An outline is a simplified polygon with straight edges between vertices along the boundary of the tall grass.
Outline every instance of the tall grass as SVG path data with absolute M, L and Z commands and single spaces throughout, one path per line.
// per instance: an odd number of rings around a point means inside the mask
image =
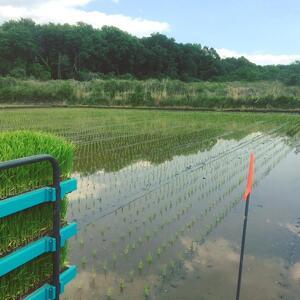
M 299 108 L 300 94 L 300 86 L 287 86 L 279 82 L 266 81 L 246 83 L 248 82 L 230 82 L 226 83 L 210 82 L 197 82 L 187 83 L 176 80 L 160 80 L 152 79 L 141 81 L 136 80 L 114 79 L 103 80 L 97 79 L 85 82 L 80 82 L 72 80 L 66 81 L 54 81 L 42 82 L 31 80 L 24 81 L 11 78 L 0 78 L 0 103 L 9 104 L 67 104 L 121 106 L 155 106 L 159 107 L 174 106 L 178 106 L 210 108 Z
M 25 131 L 18 131 L 14 132 L 0 133 L 0 161 L 4 161 L 37 154 L 49 154 L 53 156 L 58 160 L 60 167 L 62 180 L 69 177 L 72 166 L 73 154 L 73 145 L 65 141 L 61 138 L 48 134 Z M 0 219 L 0 256 L 3 256 L 21 246 L 50 232 L 52 228 L 52 205 L 48 204 L 43 204 L 26 210 L 4 218 Z M 45 255 L 30 263 L 25 265 L 0 278 L 0 299 L 16 299 L 21 295 L 27 292 L 35 286 L 47 279 L 51 274 L 52 270 L 51 263 L 51 255 Z M 12 196 L 32 189 L 51 184 L 52 182 L 52 171 L 50 165 L 46 162 L 22 167 L 0 172 L 0 199 Z M 61 221 L 65 221 L 67 205 L 66 198 L 61 202 Z M 65 258 L 65 249 L 62 258 L 62 263 Z

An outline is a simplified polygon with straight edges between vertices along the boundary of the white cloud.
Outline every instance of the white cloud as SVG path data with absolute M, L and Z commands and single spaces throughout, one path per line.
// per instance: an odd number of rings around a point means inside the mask
M 15 7 L 23 7 L 27 8 L 32 7 L 37 5 L 41 5 L 49 3 L 52 3 L 56 5 L 66 6 L 73 7 L 83 6 L 93 1 L 93 0 L 45 0 L 47 1 L 39 0 L 0 0 L 0 5 L 2 6 L 9 5 Z
M 84 10 L 84 6 L 93 1 L 91 0 L 45 0 L 47 1 L 35 0 L 31 1 L 25 0 L 0 0 L 0 22 L 6 21 L 11 19 L 30 18 L 36 22 L 41 24 L 50 22 L 75 24 L 78 22 L 84 22 L 91 25 L 96 28 L 100 28 L 104 25 L 109 25 L 118 27 L 121 29 L 138 36 L 147 36 L 154 32 L 165 32 L 169 30 L 169 24 L 165 22 L 154 21 L 141 18 L 134 18 L 119 14 L 108 14 L 97 11 L 88 11 Z M 119 0 L 112 0 L 115 2 Z
M 229 58 L 233 57 L 237 58 L 243 56 L 253 63 L 260 65 L 275 65 L 279 64 L 286 65 L 294 62 L 298 60 L 300 60 L 300 53 L 298 56 L 297 54 L 293 55 L 287 55 L 283 54 L 281 55 L 265 54 L 261 54 L 253 53 L 255 54 L 247 53 L 240 53 L 236 51 L 228 50 L 229 49 L 219 48 L 221 49 L 217 49 L 217 51 L 221 58 Z

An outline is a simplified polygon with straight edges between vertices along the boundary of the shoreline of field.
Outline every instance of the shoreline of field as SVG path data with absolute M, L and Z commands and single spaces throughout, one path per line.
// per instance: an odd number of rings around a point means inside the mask
M 165 111 L 187 111 L 191 112 L 195 111 L 204 112 L 220 112 L 253 113 L 285 113 L 300 114 L 300 108 L 286 109 L 268 108 L 262 109 L 264 108 L 218 108 L 220 107 L 212 108 L 199 107 L 183 106 L 166 106 L 162 107 L 154 106 L 156 107 L 142 106 L 116 106 L 94 105 L 79 105 L 57 104 L 0 104 L 0 110 L 19 109 L 30 109 L 53 108 L 79 108 L 86 109 L 90 108 L 99 109 L 106 109 L 143 110 L 156 111 L 154 110 Z

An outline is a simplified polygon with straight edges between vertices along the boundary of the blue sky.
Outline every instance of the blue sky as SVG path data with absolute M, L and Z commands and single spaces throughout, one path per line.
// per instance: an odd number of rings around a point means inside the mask
M 198 42 L 202 44 L 207 44 L 219 48 L 225 48 L 232 49 L 239 52 L 263 52 L 277 54 L 289 54 L 300 53 L 300 40 L 297 36 L 300 32 L 300 0 L 205 0 L 179 0 L 175 1 L 167 0 L 153 0 L 149 1 L 127 0 L 119 0 L 118 4 L 112 1 L 99 0 L 89 4 L 87 9 L 94 10 L 100 10 L 106 13 L 120 13 L 126 15 L 159 21 L 166 22 L 170 25 L 170 31 L 166 33 L 181 42 Z
M 300 40 L 298 36 L 300 29 L 300 0 L 194 0 L 177 1 L 165 0 L 140 1 L 136 0 L 0 0 L 0 22 L 11 18 L 30 17 L 39 23 L 52 22 L 61 23 L 66 22 L 75 24 L 78 20 L 91 24 L 95 27 L 100 27 L 105 24 L 118 26 L 122 29 L 138 36 L 146 36 L 154 32 L 161 32 L 181 42 L 198 43 L 216 48 L 222 57 L 235 56 L 235 57 L 243 55 L 252 61 L 261 64 L 289 63 L 300 58 Z

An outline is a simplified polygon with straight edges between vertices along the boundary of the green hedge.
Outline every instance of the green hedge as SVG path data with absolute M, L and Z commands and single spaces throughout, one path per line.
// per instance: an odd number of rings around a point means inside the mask
M 43 104 L 90 105 L 121 106 L 142 106 L 155 107 L 178 106 L 208 108 L 300 108 L 300 86 L 287 86 L 279 82 L 230 82 L 226 83 L 212 82 L 194 82 L 186 83 L 181 81 L 168 79 L 160 80 L 134 80 L 114 79 L 104 80 L 96 79 L 85 82 L 81 82 L 73 80 L 40 81 L 30 80 L 22 80 L 6 77 L 0 77 L 0 104 Z
M 73 145 L 58 137 L 48 134 L 25 131 L 19 131 L 15 132 L 10 132 L 0 133 L 0 161 L 4 161 L 39 154 L 49 154 L 53 156 L 58 160 L 60 167 L 62 180 L 68 178 L 72 169 L 73 151 Z M 2 219 L 0 219 L 0 257 L 5 255 L 13 250 L 50 232 L 52 227 L 52 205 L 47 204 L 43 204 Z M 0 299 L 17 299 L 50 277 L 52 270 L 51 255 L 48 254 L 40 257 L 36 260 L 21 267 L 0 278 Z M 0 200 L 32 189 L 51 184 L 52 182 L 52 170 L 48 162 L 43 162 L 33 165 L 20 167 L 5 171 L 1 171 L 0 176 Z M 65 198 L 61 204 L 61 217 L 62 223 L 65 222 L 67 203 Z M 62 257 L 62 264 L 64 262 L 66 249 L 64 249 Z

